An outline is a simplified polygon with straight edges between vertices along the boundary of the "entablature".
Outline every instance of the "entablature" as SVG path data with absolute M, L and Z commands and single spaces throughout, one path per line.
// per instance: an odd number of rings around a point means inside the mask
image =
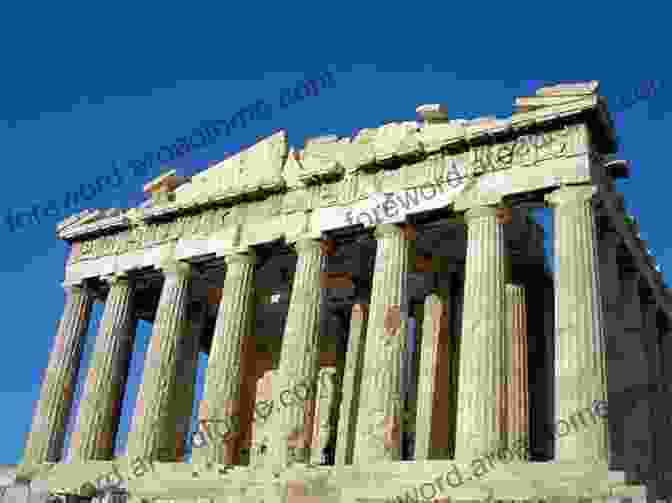
M 264 198 L 275 192 L 288 193 L 298 192 L 306 198 L 316 185 L 332 187 L 334 179 L 348 180 L 360 173 L 374 173 L 396 167 L 417 165 L 450 154 L 474 168 L 464 176 L 474 176 L 487 171 L 483 166 L 484 150 L 491 151 L 494 145 L 499 147 L 498 157 L 505 163 L 536 163 L 551 155 L 560 154 L 547 148 L 551 143 L 543 133 L 560 129 L 573 124 L 588 124 L 599 151 L 609 153 L 615 149 L 615 137 L 601 97 L 594 95 L 564 104 L 516 114 L 505 120 L 492 119 L 458 120 L 442 123 L 405 122 L 388 124 L 376 129 L 364 129 L 352 138 L 323 137 L 309 142 L 301 152 L 288 149 L 286 131 L 280 131 L 239 153 L 198 174 L 175 190 L 175 200 L 153 208 L 134 208 L 120 215 L 91 214 L 90 210 L 79 215 L 84 220 L 71 217 L 59 225 L 59 238 L 67 240 L 76 240 L 129 226 L 135 218 L 149 221 L 169 215 L 176 215 L 214 205 L 231 204 L 248 199 Z M 543 140 L 543 145 L 520 138 L 531 134 Z M 516 144 L 522 146 L 522 153 L 514 152 Z M 94 222 L 89 222 L 93 218 L 103 218 Z

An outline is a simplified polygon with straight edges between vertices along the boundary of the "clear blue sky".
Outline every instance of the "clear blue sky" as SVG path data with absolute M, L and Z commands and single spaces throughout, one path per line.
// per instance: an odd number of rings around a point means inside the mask
M 672 270 L 667 216 L 660 205 L 669 198 L 664 133 L 671 130 L 672 76 L 663 63 L 668 60 L 668 16 L 659 10 L 602 2 L 562 6 L 535 2 L 469 4 L 462 3 L 443 8 L 433 4 L 304 3 L 226 4 L 117 3 L 105 6 L 81 2 L 37 5 L 13 2 L 3 6 L 0 34 L 3 48 L 0 105 L 0 140 L 4 179 L 1 188 L 2 286 L 0 290 L 5 342 L 0 377 L 2 403 L 0 464 L 19 462 L 64 299 L 62 288 L 66 245 L 55 237 L 56 216 L 11 234 L 4 221 L 7 208 L 23 208 L 52 199 L 62 200 L 65 193 L 110 172 L 116 160 L 126 163 L 177 139 L 206 119 L 227 119 L 243 106 L 262 98 L 274 104 L 272 120 L 256 122 L 207 148 L 171 164 L 183 174 L 190 174 L 278 129 L 287 129 L 291 144 L 301 146 L 306 137 L 332 133 L 343 136 L 363 127 L 376 127 L 389 120 L 414 119 L 417 104 L 446 103 L 452 118 L 472 118 L 486 115 L 511 116 L 515 97 L 531 93 L 540 83 L 558 80 L 601 80 L 603 93 L 612 104 L 648 79 L 663 79 L 667 84 L 657 96 L 614 115 L 622 157 L 634 160 L 631 180 L 619 183 L 631 212 L 641 221 L 642 233 L 665 272 Z M 335 73 L 336 87 L 281 111 L 277 105 L 281 89 L 327 67 Z M 91 207 L 124 207 L 142 200 L 141 191 L 149 176 L 115 188 L 108 187 L 88 203 Z M 134 360 L 119 442 L 125 441 L 142 361 Z M 102 307 L 97 306 L 89 336 L 94 334 Z M 143 323 L 137 335 L 145 341 L 149 328 Z M 93 340 L 89 338 L 83 360 L 88 360 Z

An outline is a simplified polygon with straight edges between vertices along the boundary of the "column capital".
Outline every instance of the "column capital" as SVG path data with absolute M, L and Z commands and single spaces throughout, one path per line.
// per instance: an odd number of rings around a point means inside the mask
M 506 283 L 505 288 L 506 294 L 510 296 L 510 302 L 513 304 L 526 304 L 525 295 L 525 286 L 519 284 L 513 283 Z
M 492 205 L 488 205 L 486 206 L 480 206 L 471 208 L 464 212 L 464 217 L 467 224 L 472 220 L 487 217 L 498 217 L 498 206 Z
M 168 261 L 161 263 L 158 267 L 166 276 L 173 275 L 181 277 L 190 277 L 193 273 L 193 266 L 189 263 L 177 260 L 178 261 Z
M 62 288 L 68 292 L 76 290 L 80 290 L 84 291 L 88 293 L 94 293 L 92 288 L 90 284 L 87 280 L 80 280 L 78 281 L 70 281 L 72 282 L 64 281 L 61 284 Z
M 549 206 L 553 207 L 579 203 L 588 201 L 592 199 L 598 191 L 597 187 L 593 185 L 578 185 L 574 186 L 564 186 L 546 195 L 545 200 Z
M 386 235 L 393 234 L 402 234 L 405 239 L 412 241 L 416 239 L 417 231 L 415 225 L 411 224 L 397 224 L 392 223 L 388 224 L 383 224 L 376 226 L 374 233 L 374 237 L 378 239 Z
M 100 277 L 100 279 L 107 283 L 111 285 L 121 282 L 130 282 L 131 278 L 127 272 L 119 272 L 121 273 L 116 273 L 105 275 Z
M 309 239 L 302 239 L 297 241 L 293 244 L 293 248 L 295 249 L 297 253 L 304 253 L 316 250 L 317 249 L 321 249 L 321 240 L 308 238 Z
M 256 252 L 252 249 L 245 252 L 240 252 L 228 255 L 225 256 L 225 262 L 227 265 L 236 264 L 241 264 L 256 265 L 258 260 Z

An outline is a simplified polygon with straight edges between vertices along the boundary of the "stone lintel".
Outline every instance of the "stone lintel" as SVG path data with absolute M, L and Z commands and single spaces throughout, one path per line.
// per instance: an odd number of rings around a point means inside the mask
M 175 261 L 165 261 L 158 265 L 158 267 L 161 271 L 166 279 L 191 278 L 194 274 L 196 272 L 191 264 L 184 261 L 177 260 Z
M 71 281 L 66 280 L 61 283 L 61 285 L 64 289 L 81 288 L 87 288 L 88 286 L 86 279 L 79 279 L 77 280 L 69 280 Z
M 525 166 L 517 166 L 512 169 L 484 173 L 471 180 L 463 192 L 455 198 L 454 211 L 463 211 L 475 206 L 499 204 L 504 197 L 546 189 L 550 190 L 565 184 L 594 183 L 594 178 L 590 171 L 589 154 L 581 154 L 573 157 L 549 159 L 535 165 Z
M 225 262 L 227 265 L 236 264 L 243 264 L 256 265 L 258 262 L 258 258 L 256 253 L 254 249 L 250 247 L 237 253 L 232 253 L 225 256 Z
M 129 281 L 130 279 L 128 272 L 121 272 L 117 273 L 107 274 L 99 277 L 104 281 L 110 285 L 114 284 L 121 281 Z
M 323 230 L 319 223 L 319 213 L 326 210 L 354 208 L 356 200 L 339 202 L 339 207 L 325 205 L 318 197 L 316 188 L 307 188 L 299 191 L 305 197 L 299 197 L 293 192 L 288 192 L 277 201 L 269 199 L 230 208 L 238 214 L 227 223 L 209 233 L 178 231 L 183 226 L 176 223 L 185 216 L 164 224 L 170 239 L 153 241 L 149 238 L 155 235 L 147 229 L 146 248 L 136 248 L 126 243 L 136 243 L 130 238 L 120 240 L 121 252 L 98 257 L 81 252 L 82 257 L 77 262 L 69 263 L 66 269 L 66 282 L 76 282 L 86 278 L 145 267 L 159 264 L 167 255 L 183 260 L 214 253 L 219 256 L 241 251 L 248 247 L 284 238 L 288 244 L 307 238 L 319 239 Z M 409 213 L 419 209 L 425 203 L 431 203 L 432 208 L 423 207 L 422 211 L 454 204 L 453 209 L 458 213 L 479 205 L 500 203 L 504 197 L 535 190 L 550 189 L 561 184 L 590 182 L 592 178 L 587 169 L 587 154 L 577 154 L 572 157 L 550 158 L 531 165 L 513 165 L 508 169 L 484 173 L 468 180 L 461 193 L 448 196 L 447 192 L 421 204 Z M 436 183 L 430 169 L 421 162 L 402 167 L 400 180 L 388 188 L 393 192 L 414 191 L 420 186 Z M 349 194 L 356 188 L 343 181 L 335 190 Z M 188 218 L 200 218 L 209 213 L 214 217 L 208 221 L 209 230 L 220 208 Z M 374 175 L 362 175 L 361 184 L 377 183 Z M 412 169 L 425 174 L 422 178 L 416 174 L 411 182 L 405 173 Z M 439 192 L 448 190 L 446 183 L 441 182 Z M 119 235 L 118 230 L 102 238 Z M 261 213 L 268 217 L 261 220 L 257 218 Z M 436 202 L 445 196 L 445 201 Z M 154 228 L 154 223 L 146 228 Z

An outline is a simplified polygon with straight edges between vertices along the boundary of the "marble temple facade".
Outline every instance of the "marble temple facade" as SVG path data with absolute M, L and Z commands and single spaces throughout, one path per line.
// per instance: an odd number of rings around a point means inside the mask
M 629 164 L 612 158 L 617 149 L 616 134 L 605 102 L 596 90 L 543 107 L 516 110 L 509 119 L 450 120 L 443 105 L 419 106 L 419 119 L 359 131 L 353 138 L 321 137 L 308 140 L 302 150 L 289 147 L 284 130 L 188 179 L 169 172 L 145 186 L 151 202 L 133 209 L 86 211 L 59 224 L 58 236 L 72 245 L 65 271 L 66 300 L 19 472 L 23 480 L 46 480 L 52 493 L 67 501 L 246 502 L 382 503 L 401 496 L 451 470 L 524 437 L 525 454 L 484 476 L 444 487 L 431 501 L 590 499 L 672 497 L 659 475 L 664 456 L 659 427 L 670 422 L 658 399 L 668 387 L 662 362 L 669 344 L 670 294 L 613 181 L 629 177 Z M 153 324 L 125 450 L 115 454 L 121 410 L 139 319 Z M 238 425 L 218 441 L 189 448 L 199 355 L 209 355 L 197 420 Z M 72 411 L 83 341 L 96 301 L 105 305 L 78 411 Z M 607 405 L 608 415 L 567 435 L 549 436 L 547 425 Z M 553 269 L 544 258 L 544 228 L 530 216 L 541 207 L 553 213 Z M 124 482 L 105 494 L 87 493 L 90 483 L 115 466 Z M 276 408 L 266 421 L 253 420 L 255 403 L 272 399 Z M 279 407 L 300 383 L 315 383 L 301 400 Z M 132 459 L 148 460 L 154 470 L 139 477 L 133 475 Z M 77 416 L 68 446 L 64 443 L 70 414 Z

